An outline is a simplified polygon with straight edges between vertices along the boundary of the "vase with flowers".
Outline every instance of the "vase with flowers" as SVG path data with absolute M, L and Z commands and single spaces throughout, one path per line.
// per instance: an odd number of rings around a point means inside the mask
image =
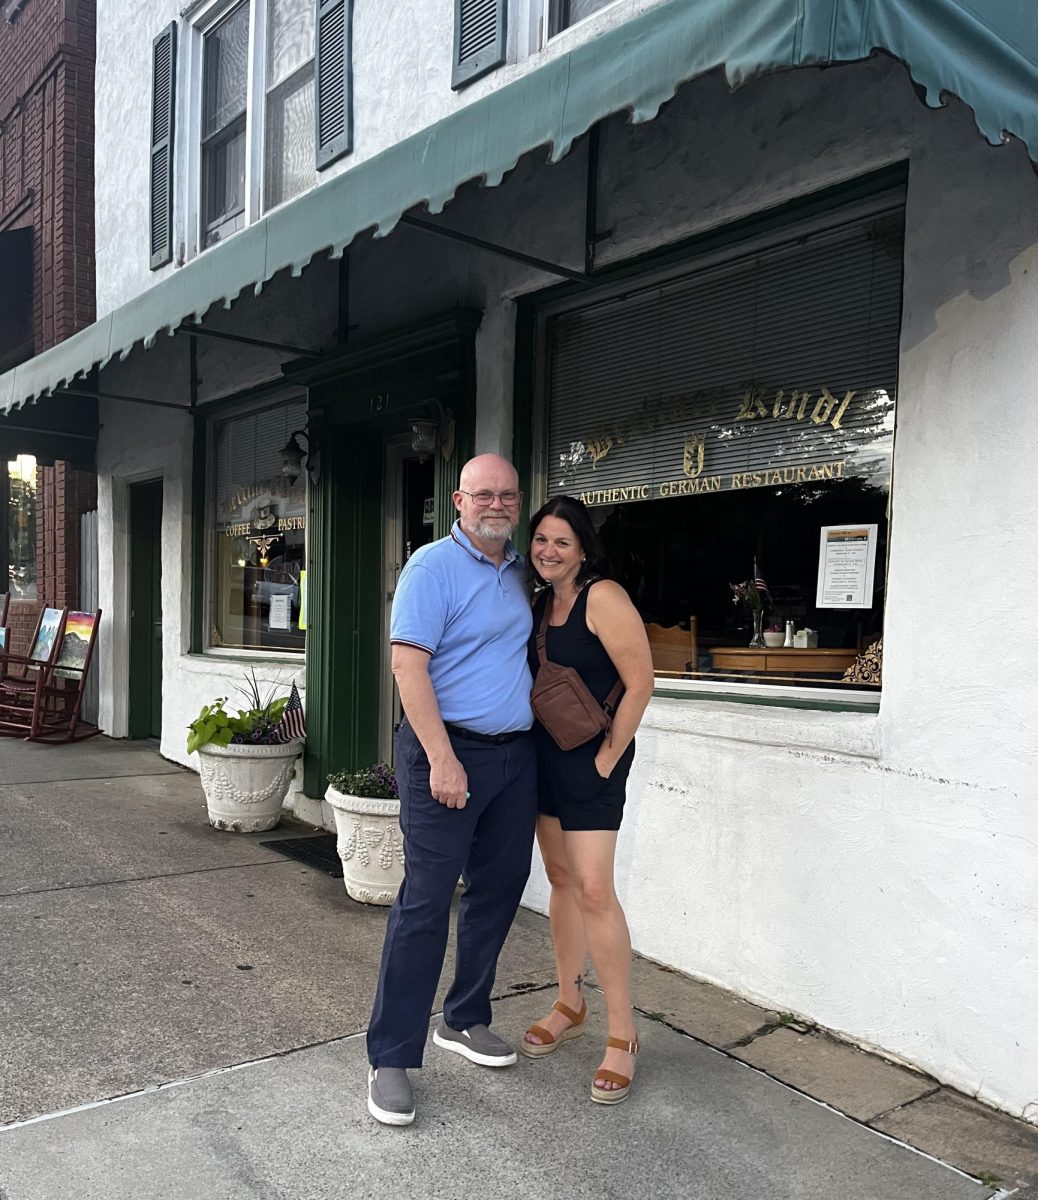
M 269 830 L 277 824 L 304 742 L 294 723 L 290 729 L 286 716 L 293 696 L 298 712 L 302 711 L 297 694 L 276 697 L 277 683 L 264 694 L 254 670 L 246 674 L 244 685 L 237 689 L 244 702 L 236 711 L 227 711 L 228 698 L 222 696 L 203 706 L 198 717 L 188 726 L 187 752 L 199 755 L 199 769 L 210 824 L 218 830 L 247 833 Z
M 739 583 L 729 583 L 735 608 L 747 611 L 751 614 L 753 632 L 749 644 L 750 648 L 766 648 L 763 632 L 765 602 L 770 599 L 770 593 L 766 583 L 760 575 L 754 563 L 754 576 Z

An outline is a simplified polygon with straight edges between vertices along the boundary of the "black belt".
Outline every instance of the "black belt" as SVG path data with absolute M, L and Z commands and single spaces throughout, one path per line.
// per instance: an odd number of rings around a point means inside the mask
M 468 729 L 462 726 L 449 722 L 443 722 L 448 733 L 461 738 L 481 742 L 499 745 L 509 743 L 529 734 L 529 730 L 514 730 L 496 734 L 486 734 Z

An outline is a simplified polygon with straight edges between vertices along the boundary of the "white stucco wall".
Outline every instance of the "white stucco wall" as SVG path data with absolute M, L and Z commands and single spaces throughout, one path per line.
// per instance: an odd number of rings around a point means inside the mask
M 295 681 L 305 704 L 305 671 L 302 656 L 237 655 L 232 657 L 190 655 L 191 590 L 183 584 L 191 572 L 191 514 L 192 442 L 190 417 L 169 410 L 149 408 L 143 417 L 140 407 L 117 402 L 102 402 L 98 462 L 98 533 L 100 558 L 99 605 L 109 617 L 108 636 L 99 642 L 100 727 L 112 737 L 126 737 L 129 729 L 130 489 L 133 484 L 162 479 L 163 505 L 161 528 L 161 590 L 163 635 L 162 722 L 160 751 L 164 757 L 197 770 L 197 757 L 186 754 L 187 725 L 198 715 L 202 705 L 224 695 L 233 701 L 247 669 L 254 667 L 261 688 L 277 683 L 286 689 Z M 308 818 L 320 822 L 320 808 L 300 800 L 301 771 L 297 771 L 288 802 Z
M 1029 582 L 1038 576 L 1038 543 L 1030 526 L 1038 497 L 1028 448 L 1038 440 L 1038 410 L 1031 398 L 1038 357 L 1038 238 L 1035 177 L 1019 146 L 988 148 L 961 105 L 933 113 L 918 103 L 901 67 L 877 62 L 830 71 L 802 71 L 758 82 L 733 95 L 713 76 L 690 86 L 651 124 L 633 129 L 611 121 L 604 132 L 600 227 L 613 229 L 600 260 L 620 259 L 906 157 L 910 160 L 902 343 L 882 706 L 878 715 L 774 709 L 694 700 L 654 700 L 641 733 L 618 855 L 618 882 L 638 951 L 869 1044 L 1015 1114 L 1038 1121 L 1038 835 L 1034 830 L 1038 656 Z M 550 281 L 504 260 L 401 230 L 382 242 L 361 241 L 351 252 L 351 314 L 362 338 L 462 303 L 486 310 L 478 342 L 478 449 L 510 448 L 515 295 Z M 113 602 L 125 587 L 125 561 L 120 562 L 126 481 L 161 471 L 168 480 L 164 543 L 170 566 L 164 753 L 183 762 L 183 726 L 205 698 L 224 692 L 233 674 L 222 664 L 187 657 L 187 593 L 176 576 L 190 573 L 186 484 L 191 459 L 172 424 L 151 424 L 142 450 L 139 412 L 106 405 L 100 450 L 102 565 L 111 554 Z M 466 228 L 572 264 L 582 253 L 580 162 L 577 154 L 553 168 L 526 161 L 500 190 L 466 189 L 445 216 Z M 105 387 L 122 391 L 171 378 L 155 350 L 105 371 Z M 260 297 L 226 316 L 276 328 L 279 309 Z M 103 687 L 119 689 L 119 654 L 102 652 Z M 531 907 L 544 909 L 547 889 L 538 867 L 526 896 Z M 214 349 L 207 374 L 222 380 L 234 374 Z M 309 271 L 288 287 L 317 287 Z M 107 710 L 118 733 L 118 699 Z
M 95 200 L 97 313 L 100 318 L 174 271 L 181 244 L 187 242 L 188 156 L 186 111 L 192 94 L 187 74 L 186 24 L 181 22 L 178 82 L 174 263 L 153 272 L 149 266 L 149 200 L 150 86 L 153 38 L 183 11 L 193 14 L 200 8 L 177 0 L 106 0 L 98 5 L 95 110 L 97 136 Z M 614 25 L 662 2 L 658 0 L 618 0 L 540 47 L 527 32 L 535 27 L 542 0 L 512 0 L 510 11 L 509 63 L 459 91 L 451 91 L 454 0 L 398 0 L 391 4 L 357 4 L 354 11 L 354 150 L 320 174 L 322 181 L 349 170 L 383 150 Z

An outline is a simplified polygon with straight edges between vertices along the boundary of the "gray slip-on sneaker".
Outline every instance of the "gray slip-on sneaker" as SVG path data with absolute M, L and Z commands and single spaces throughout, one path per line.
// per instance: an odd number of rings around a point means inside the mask
M 369 1068 L 368 1109 L 372 1116 L 382 1124 L 401 1126 L 412 1124 L 416 1115 L 413 1092 L 405 1068 Z
M 454 1030 L 442 1021 L 433 1032 L 433 1043 L 442 1048 L 455 1052 L 480 1065 L 495 1067 L 503 1067 L 517 1063 L 517 1054 L 506 1042 L 490 1031 L 486 1025 L 476 1025 L 462 1031 Z

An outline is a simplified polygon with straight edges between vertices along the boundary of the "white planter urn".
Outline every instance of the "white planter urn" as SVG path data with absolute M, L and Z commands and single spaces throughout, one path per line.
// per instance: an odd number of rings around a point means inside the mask
M 229 745 L 222 747 L 209 743 L 199 748 L 200 775 L 207 804 L 210 824 L 216 829 L 244 833 L 263 831 L 273 828 L 279 821 L 296 760 L 303 747 L 303 740 L 274 745 Z
M 404 867 L 403 837 L 399 825 L 400 803 L 398 799 L 377 799 L 344 794 L 329 785 L 324 798 L 333 811 L 337 837 L 337 848 L 343 867 L 346 891 L 351 898 L 363 903 L 382 905 L 392 905 L 403 879 Z

